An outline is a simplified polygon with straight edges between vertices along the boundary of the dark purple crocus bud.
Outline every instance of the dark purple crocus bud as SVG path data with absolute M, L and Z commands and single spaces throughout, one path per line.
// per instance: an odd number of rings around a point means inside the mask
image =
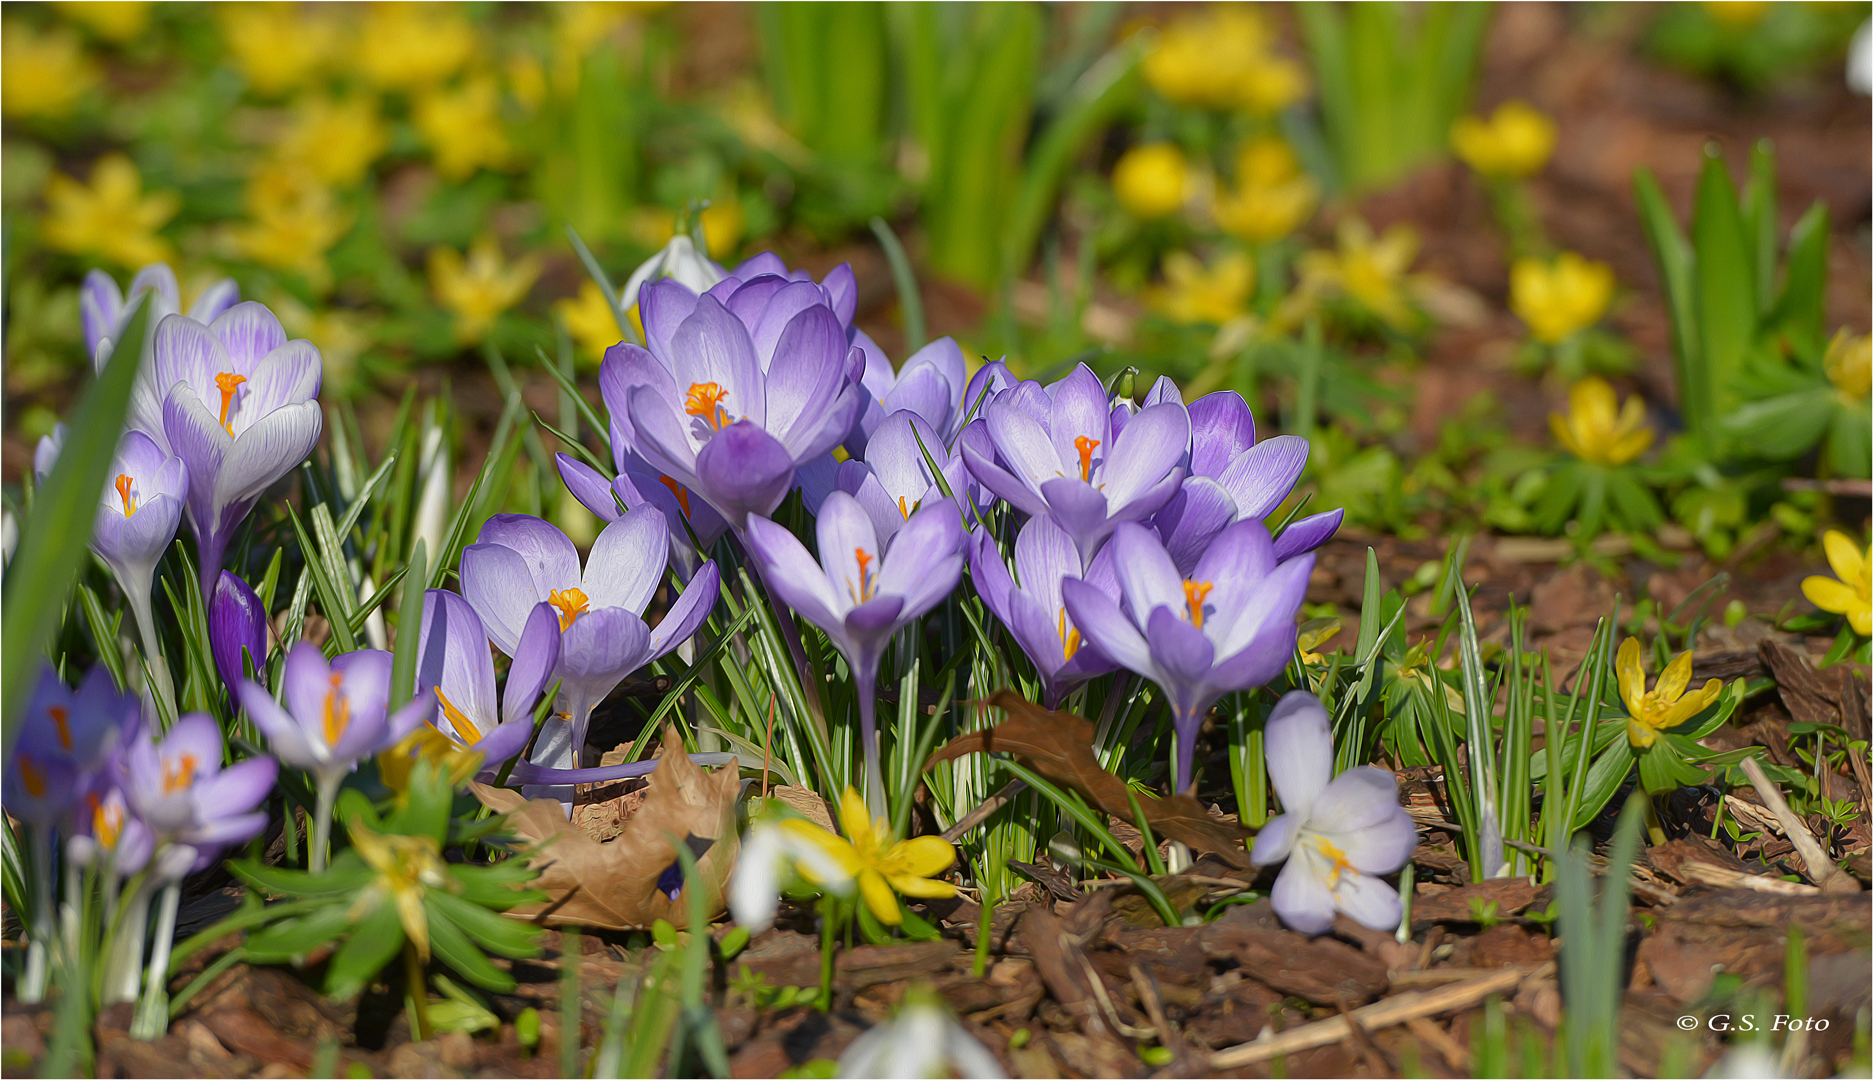
M 243 579 L 224 569 L 219 575 L 208 613 L 210 643 L 215 667 L 232 695 L 236 695 L 245 675 L 243 656 L 244 652 L 256 673 L 263 670 L 267 659 L 267 614 L 258 597 Z

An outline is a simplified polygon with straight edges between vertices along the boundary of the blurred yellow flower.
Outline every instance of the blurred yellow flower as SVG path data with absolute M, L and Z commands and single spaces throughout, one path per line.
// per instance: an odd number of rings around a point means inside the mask
M 1306 71 L 1296 62 L 1273 51 L 1274 35 L 1264 18 L 1254 9 L 1229 3 L 1178 18 L 1162 31 L 1155 49 L 1144 59 L 1143 72 L 1148 83 L 1164 98 L 1178 104 L 1221 109 L 1242 109 L 1261 114 L 1273 114 L 1302 98 L 1308 90 Z
M 1234 251 L 1222 255 L 1209 270 L 1189 252 L 1173 251 L 1163 259 L 1164 285 L 1146 290 L 1146 304 L 1177 323 L 1223 325 L 1242 313 L 1253 291 L 1255 279 L 1255 265 L 1245 253 Z
M 732 192 L 725 197 L 715 199 L 701 212 L 700 221 L 710 257 L 719 260 L 733 253 L 740 244 L 746 229 L 746 215 L 738 198 Z M 634 238 L 646 247 L 662 248 L 675 234 L 676 215 L 664 207 L 641 207 L 633 213 L 632 232 Z
M 141 33 L 148 24 L 151 0 L 58 0 L 50 5 L 66 18 L 83 25 L 99 37 L 112 42 L 125 42 Z
M 1595 324 L 1604 314 L 1612 298 L 1615 282 L 1611 266 L 1565 251 L 1552 261 L 1527 257 L 1517 260 L 1510 271 L 1510 306 L 1538 341 L 1554 345 Z
M 281 3 L 242 3 L 217 6 L 222 35 L 237 68 L 244 74 L 254 91 L 263 96 L 278 96 L 306 84 L 335 57 L 341 42 L 341 30 L 336 20 L 318 9 L 322 6 Z
M 1395 224 L 1377 239 L 1363 219 L 1347 218 L 1337 228 L 1337 251 L 1314 250 L 1303 254 L 1299 262 L 1300 281 L 1295 299 L 1307 304 L 1316 296 L 1336 293 L 1355 300 L 1380 319 L 1397 328 L 1410 324 L 1414 313 L 1404 291 L 1406 273 L 1417 254 L 1420 241 L 1415 229 L 1404 223 Z
M 259 169 L 248 182 L 245 197 L 250 220 L 234 227 L 232 233 L 235 249 L 244 257 L 263 266 L 302 275 L 313 288 L 321 292 L 330 286 L 330 271 L 324 255 L 352 227 L 353 215 L 338 204 L 332 190 L 319 182 L 309 171 L 274 162 Z
M 391 790 L 397 805 L 408 805 L 412 774 L 419 763 L 428 762 L 437 767 L 447 778 L 451 787 L 459 788 L 475 775 L 483 761 L 485 755 L 458 746 L 431 723 L 422 724 L 401 740 L 377 755 L 380 779 Z
M 352 918 L 360 920 L 384 901 L 394 905 L 405 936 L 421 961 L 426 963 L 430 955 L 429 923 L 424 898 L 427 891 L 461 892 L 461 884 L 449 871 L 449 864 L 442 858 L 438 841 L 431 835 L 378 834 L 363 825 L 360 816 L 353 816 L 347 824 L 353 847 L 375 874 L 352 906 Z
M 306 170 L 320 182 L 340 187 L 351 187 L 361 180 L 372 163 L 388 147 L 389 131 L 381 116 L 376 99 L 366 96 L 337 99 L 321 96 L 307 96 L 297 103 L 291 125 L 275 149 L 279 160 Z
M 493 236 L 484 233 L 472 242 L 466 262 L 461 253 L 446 247 L 433 247 L 428 256 L 430 287 L 442 305 L 456 316 L 456 339 L 464 344 L 476 344 L 485 337 L 499 315 L 524 299 L 540 272 L 541 262 L 537 255 L 527 255 L 509 265 Z
M 1824 371 L 1847 405 L 1864 405 L 1864 400 L 1873 389 L 1873 337 L 1852 334 L 1843 326 L 1831 340 L 1824 356 Z
M 1137 146 L 1127 150 L 1113 169 L 1112 184 L 1116 198 L 1127 211 L 1142 219 L 1163 218 L 1176 212 L 1183 206 L 1190 183 L 1189 168 L 1183 151 L 1174 144 L 1166 142 Z
M 1217 223 L 1224 231 L 1252 243 L 1269 243 L 1289 235 L 1311 216 L 1319 197 L 1318 184 L 1301 170 L 1294 153 L 1284 140 L 1271 136 L 1251 140 L 1238 151 L 1237 188 L 1218 197 L 1212 210 Z
M 556 42 L 566 55 L 576 61 L 590 51 L 633 14 L 633 5 L 615 0 L 572 0 L 552 5 Z
M 1595 375 L 1577 382 L 1569 389 L 1569 409 L 1568 414 L 1550 413 L 1549 421 L 1552 434 L 1564 449 L 1583 461 L 1604 465 L 1618 466 L 1635 459 L 1652 444 L 1656 433 L 1645 421 L 1645 406 L 1637 395 L 1629 396 L 1622 407 L 1612 386 Z
M 1767 0 L 1705 0 L 1703 7 L 1713 20 L 1724 26 L 1736 29 L 1746 29 L 1761 21 L 1770 6 Z
M 413 120 L 433 155 L 438 173 L 449 180 L 462 180 L 481 168 L 501 169 L 511 162 L 512 148 L 504 132 L 499 112 L 500 92 L 494 78 L 478 73 L 457 86 L 423 92 L 414 103 Z
M 349 385 L 354 378 L 358 360 L 376 339 L 378 319 L 363 312 L 325 304 L 309 307 L 281 289 L 268 297 L 266 302 L 292 337 L 310 340 L 319 347 L 327 387 Z
M 144 194 L 139 169 L 125 155 L 113 153 L 98 159 L 92 169 L 89 186 L 58 172 L 49 179 L 46 190 L 45 241 L 54 249 L 74 254 L 99 255 L 125 268 L 138 268 L 152 263 L 172 260 L 172 247 L 155 233 L 178 213 L 182 202 L 178 192 L 167 190 Z
M 1337 635 L 1341 628 L 1340 620 L 1336 618 L 1316 618 L 1303 623 L 1298 632 L 1296 649 L 1303 664 L 1324 664 L 1324 658 L 1319 651 L 1327 641 Z
M 1525 178 L 1541 171 L 1553 153 L 1558 131 L 1552 120 L 1523 101 L 1511 100 L 1500 105 L 1487 121 L 1475 116 L 1461 117 L 1453 124 L 1450 137 L 1453 150 L 1474 171 L 1491 178 Z
M 66 29 L 55 29 L 42 34 L 23 22 L 7 20 L 0 29 L 0 113 L 8 118 L 55 117 L 68 113 L 97 82 L 97 70 L 83 52 L 77 35 Z
M 558 300 L 553 306 L 584 356 L 594 364 L 602 360 L 607 349 L 623 339 L 612 308 L 600 287 L 589 278 L 582 281 L 577 297 Z
M 1632 746 L 1643 748 L 1653 746 L 1659 733 L 1681 725 L 1708 707 L 1722 692 L 1723 684 L 1720 679 L 1710 678 L 1702 688 L 1686 693 L 1691 677 L 1693 654 L 1688 650 L 1679 654 L 1659 676 L 1652 690 L 1646 691 L 1639 641 L 1629 636 L 1619 649 L 1615 664 L 1621 698 L 1628 711 L 1627 733 Z
M 1854 633 L 1861 637 L 1873 637 L 1873 549 L 1863 552 L 1845 532 L 1830 529 L 1823 537 L 1824 549 L 1835 579 L 1817 575 L 1806 577 L 1801 586 L 1803 594 L 1819 609 L 1846 616 Z
M 509 91 L 524 110 L 530 113 L 535 110 L 544 102 L 547 92 L 547 77 L 545 67 L 537 56 L 530 52 L 520 51 L 511 56 L 506 62 L 505 71 Z
M 387 90 L 413 91 L 439 84 L 461 70 L 473 55 L 476 45 L 474 29 L 455 4 L 438 3 L 409 3 L 400 1 L 371 4 L 362 26 L 355 59 L 360 72 L 373 84 Z

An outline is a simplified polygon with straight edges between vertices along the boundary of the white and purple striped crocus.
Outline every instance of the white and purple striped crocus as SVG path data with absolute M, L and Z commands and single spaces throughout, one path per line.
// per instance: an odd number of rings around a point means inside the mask
M 1416 826 L 1399 803 L 1393 774 L 1373 765 L 1359 766 L 1333 776 L 1334 751 L 1329 718 L 1319 699 L 1303 690 L 1284 695 L 1267 721 L 1265 743 L 1268 771 L 1285 812 L 1268 821 L 1256 838 L 1250 857 L 1255 866 L 1285 861 L 1271 893 L 1272 906 L 1285 925 L 1302 933 L 1317 934 L 1330 930 L 1336 911 L 1375 931 L 1397 927 L 1403 911 L 1397 891 L 1376 876 L 1396 872 L 1408 862 L 1417 844 Z
M 1269 518 L 1290 495 L 1306 464 L 1310 443 L 1300 436 L 1283 435 L 1257 441 L 1253 415 L 1246 402 L 1235 391 L 1217 391 L 1188 406 L 1191 431 L 1186 477 L 1180 489 L 1152 519 L 1180 571 L 1188 574 L 1217 533 L 1238 520 Z M 1317 548 L 1336 532 L 1345 511 L 1336 509 L 1292 521 L 1273 542 L 1276 559 L 1282 561 Z M 1177 398 L 1178 390 L 1162 379 L 1146 399 L 1146 404 Z
M 1062 585 L 1068 579 L 1082 580 L 1117 602 L 1120 590 L 1112 568 L 1110 545 L 1096 556 L 1091 567 L 1083 571 L 1071 538 L 1049 517 L 1032 517 L 1018 533 L 1014 544 L 1012 575 L 993 538 L 986 531 L 975 536 L 970 547 L 971 579 L 982 602 L 1000 620 L 1035 666 L 1042 683 L 1044 706 L 1056 710 L 1068 692 L 1081 684 L 1118 666 L 1082 635 L 1062 599 Z
M 791 281 L 774 273 L 746 279 L 729 277 L 699 297 L 674 279 L 650 282 L 639 293 L 648 349 L 625 343 L 609 349 L 600 373 L 601 390 L 610 414 L 613 448 L 640 455 L 654 470 L 709 502 L 734 529 L 744 529 L 748 514 L 771 514 L 793 484 L 797 467 L 833 450 L 852 430 L 867 401 L 860 379 L 866 356 L 849 343 L 848 329 L 833 306 L 839 297 L 811 280 Z
M 498 700 L 488 635 L 471 605 L 459 595 L 445 590 L 427 591 L 416 668 L 417 695 L 434 695 L 441 716 L 430 722 L 456 747 L 483 755 L 483 776 L 491 775 L 525 748 L 532 733 L 532 713 L 558 662 L 560 643 L 559 610 L 545 601 L 536 605 L 522 629 L 504 691 Z
M 198 539 L 202 593 L 210 596 L 233 532 L 267 488 L 306 458 L 319 438 L 323 421 L 316 398 L 323 374 L 319 350 L 304 339 L 289 340 L 276 317 L 261 303 L 237 303 L 207 325 L 183 315 L 169 315 L 156 327 L 154 353 L 132 391 L 128 427 L 145 433 L 162 449 L 182 458 L 189 472 L 188 517 Z
M 576 768 L 593 708 L 630 673 L 666 654 L 693 635 L 710 614 L 719 593 L 720 573 L 713 561 L 700 567 L 654 629 L 641 617 L 662 580 L 669 549 L 668 526 L 662 514 L 647 505 L 628 513 L 601 531 L 582 570 L 573 542 L 549 522 L 523 515 L 496 515 L 483 526 L 477 541 L 463 552 L 460 573 L 463 594 L 497 648 L 517 661 L 524 633 L 537 605 L 546 603 L 556 610 L 559 645 L 554 675 L 561 680 L 558 718 L 548 720 L 535 743 L 532 764 L 551 769 Z
M 1177 492 L 1190 442 L 1190 418 L 1180 400 L 1149 405 L 1132 414 L 1123 405 L 1124 420 L 1117 425 L 1102 382 L 1083 364 L 1061 380 L 1045 388 L 1030 380 L 1000 395 L 986 406 L 983 419 L 962 433 L 961 449 L 968 468 L 984 486 L 1025 514 L 1053 516 L 1072 539 L 1085 567 L 1120 523 L 1144 519 L 1159 510 Z
M 817 520 L 818 562 L 791 532 L 766 518 L 750 516 L 747 535 L 748 549 L 773 593 L 825 633 L 851 668 L 860 713 L 862 741 L 866 757 L 868 802 L 873 813 L 883 815 L 883 786 L 876 729 L 876 681 L 883 653 L 892 636 L 939 604 L 957 585 L 962 571 L 964 531 L 955 504 L 946 500 L 919 510 L 894 534 L 888 547 L 880 540 L 871 518 L 852 495 L 835 491 L 826 498 Z
M 1180 573 L 1155 532 L 1130 522 L 1120 524 L 1114 534 L 1112 564 L 1122 592 L 1120 604 L 1087 582 L 1069 579 L 1062 582 L 1062 598 L 1068 614 L 1085 638 L 1120 665 L 1158 683 L 1168 697 L 1175 725 L 1176 751 L 1172 790 L 1182 792 L 1194 786 L 1194 743 L 1205 714 L 1224 694 L 1260 685 L 1275 677 L 1292 657 L 1297 633 L 1295 621 L 1314 562 L 1311 553 L 1277 564 L 1266 527 L 1250 519 L 1222 529 L 1189 576 Z
M 166 315 L 181 313 L 180 291 L 174 270 L 165 263 L 154 263 L 141 268 L 134 276 L 127 291 L 120 291 L 114 278 L 102 270 L 92 269 L 86 274 L 80 289 L 80 314 L 87 347 L 97 369 L 101 370 L 131 313 L 130 306 L 141 293 L 148 292 L 149 317 L 147 325 L 154 329 Z M 187 313 L 190 318 L 205 324 L 210 323 L 239 301 L 239 287 L 231 278 L 222 278 L 212 284 L 197 297 Z
M 142 634 L 151 667 L 161 662 L 154 652 L 156 631 L 152 618 L 151 600 L 155 567 L 175 536 L 192 487 L 190 471 L 180 457 L 167 453 L 142 431 L 132 430 L 124 434 L 111 467 L 109 488 L 103 493 L 89 545 L 117 578 Z

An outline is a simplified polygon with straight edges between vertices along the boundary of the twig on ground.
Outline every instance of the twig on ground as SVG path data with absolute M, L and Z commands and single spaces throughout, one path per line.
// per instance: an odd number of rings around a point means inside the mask
M 1752 757 L 1741 761 L 1741 767 L 1767 809 L 1774 815 L 1805 864 L 1809 875 L 1822 892 L 1837 893 L 1860 893 L 1859 883 L 1840 870 L 1826 854 L 1805 824 L 1792 812 L 1776 786 L 1767 778 L 1758 762 Z

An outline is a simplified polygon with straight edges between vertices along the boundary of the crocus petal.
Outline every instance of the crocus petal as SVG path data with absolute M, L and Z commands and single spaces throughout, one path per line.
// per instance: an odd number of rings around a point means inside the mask
M 317 727 L 317 721 L 322 718 L 327 695 L 331 692 L 330 678 L 331 670 L 321 650 L 310 642 L 300 641 L 287 653 L 283 673 L 283 698 L 286 709 L 302 726 Z M 321 738 L 317 743 L 323 750 L 324 744 Z
M 988 408 L 985 418 L 986 429 L 992 440 L 996 454 L 1007 464 L 1012 475 L 1031 491 L 1039 491 L 1045 482 L 1064 475 L 1067 465 L 1071 464 L 1075 477 L 1079 473 L 1077 452 L 1070 460 L 1058 454 L 1054 442 L 1039 422 L 1012 404 L 998 400 Z M 989 476 L 978 473 L 980 479 L 993 488 L 996 484 Z
M 695 463 L 701 492 L 737 530 L 744 528 L 749 514 L 769 515 L 778 507 L 793 482 L 794 460 L 786 448 L 769 433 L 750 422 L 737 422 L 718 433 L 699 452 Z
M 197 798 L 201 805 L 214 815 L 246 813 L 260 804 L 272 793 L 278 775 L 278 762 L 266 756 L 256 756 L 234 764 L 201 783 L 197 790 Z
M 239 302 L 239 285 L 231 278 L 223 278 L 208 286 L 196 299 L 187 313 L 190 318 L 202 323 L 210 323 Z
M 1284 561 L 1295 556 L 1317 549 L 1333 536 L 1342 522 L 1345 512 L 1343 508 L 1340 508 L 1292 521 L 1273 542 L 1273 556 L 1278 561 Z
M 789 606 L 815 625 L 823 627 L 839 625 L 849 602 L 836 594 L 822 567 L 813 560 L 799 540 L 787 529 L 763 517 L 750 516 L 745 538 L 750 552 L 758 562 L 763 582 Z
M 561 643 L 557 610 L 547 603 L 536 604 L 526 621 L 509 670 L 507 682 L 503 692 L 501 715 L 506 722 L 523 721 L 528 718 L 557 665 Z M 483 644 L 478 651 L 483 660 L 487 659 L 488 651 Z
M 1119 665 L 1129 670 L 1148 676 L 1155 671 L 1149 647 L 1144 638 L 1111 598 L 1085 582 L 1071 578 L 1062 582 L 1063 603 L 1073 623 L 1088 640 Z
M 1151 612 L 1147 622 L 1147 640 L 1156 669 L 1164 680 L 1175 685 L 1165 687 L 1175 699 L 1184 695 L 1179 692 L 1182 688 L 1198 686 L 1207 679 L 1214 661 L 1214 645 L 1205 634 L 1168 607 L 1160 606 Z
M 1308 440 L 1299 436 L 1283 435 L 1264 440 L 1245 452 L 1225 469 L 1219 479 L 1235 501 L 1240 515 L 1245 518 L 1265 518 L 1288 496 L 1305 466 L 1309 448 Z
M 1170 557 L 1154 535 L 1142 526 L 1127 522 L 1117 526 L 1112 539 L 1114 554 L 1113 563 L 1128 611 L 1141 625 L 1160 605 L 1177 609 L 1186 606 L 1186 597 L 1182 579 Z
M 766 408 L 761 371 L 746 326 L 712 296 L 699 297 L 695 309 L 671 335 L 668 355 L 678 391 L 685 391 L 695 384 L 715 383 L 725 392 L 721 405 L 731 416 L 760 425 L 765 424 Z M 709 418 L 697 416 L 691 426 L 709 427 Z
M 1387 821 L 1402 814 L 1393 774 L 1376 766 L 1366 765 L 1350 769 L 1333 778 L 1316 799 L 1309 817 L 1309 827 L 1322 833 L 1349 834 L 1380 826 Z M 1373 870 L 1382 873 L 1390 870 Z
M 213 498 L 218 507 L 254 500 L 271 485 L 306 459 L 317 444 L 322 428 L 322 414 L 316 401 L 280 407 L 258 419 L 231 442 L 218 473 L 198 474 L 191 464 L 191 473 L 203 480 L 213 476 Z
M 525 560 L 518 551 L 498 544 L 474 544 L 462 553 L 460 576 L 463 595 L 480 619 L 490 638 L 505 655 L 514 655 L 527 619 L 536 605 L 547 599 L 537 589 Z
M 1180 402 L 1152 406 L 1142 410 L 1128 422 L 1123 433 L 1116 438 L 1104 468 L 1103 480 L 1107 496 L 1114 505 L 1123 506 L 1157 485 L 1182 459 L 1189 445 L 1190 424 L 1187 412 Z
M 1092 451 L 1092 464 L 1095 472 L 1102 460 L 1109 460 L 1114 449 L 1108 420 L 1109 408 L 1107 393 L 1101 380 L 1085 364 L 1079 364 L 1064 377 L 1046 388 L 1051 401 L 1049 434 L 1055 457 L 1065 466 L 1071 467 L 1071 475 L 1079 475 L 1080 452 L 1077 439 L 1086 438 L 1099 443 Z
M 602 530 L 592 547 L 581 586 L 591 607 L 619 607 L 641 615 L 659 585 L 667 560 L 669 541 L 668 525 L 662 514 L 654 508 L 644 507 L 625 515 Z
M 311 342 L 301 339 L 286 342 L 260 359 L 230 402 L 229 420 L 238 436 L 247 424 L 260 416 L 286 405 L 304 403 L 316 397 L 322 380 L 323 367 L 320 352 Z
M 1397 892 L 1386 882 L 1359 872 L 1342 872 L 1339 881 L 1332 891 L 1334 905 L 1352 920 L 1372 930 L 1389 931 L 1397 927 L 1402 917 L 1402 902 Z
M 1265 729 L 1265 753 L 1269 775 L 1285 811 L 1303 822 L 1309 819 L 1318 799 L 1332 777 L 1333 751 L 1330 720 L 1318 698 L 1305 691 L 1295 690 L 1282 697 L 1268 719 Z
M 650 635 L 647 643 L 648 655 L 645 662 L 654 661 L 691 638 L 707 619 L 719 595 L 720 568 L 711 560 L 699 569 Z
M 844 331 L 827 307 L 815 305 L 794 316 L 780 336 L 766 381 L 767 423 L 797 461 L 825 452 L 831 447 L 808 447 L 824 418 L 815 413 L 836 396 L 843 379 L 847 349 Z
M 239 688 L 240 702 L 251 720 L 269 740 L 274 754 L 287 764 L 308 771 L 324 763 L 322 755 L 314 750 L 298 723 L 275 703 L 268 692 L 250 680 L 243 680 Z
M 1332 927 L 1335 908 L 1334 898 L 1327 885 L 1305 854 L 1307 850 L 1303 844 L 1288 860 L 1281 870 L 1269 897 L 1276 914 L 1285 925 L 1298 932 L 1313 935 L 1324 933 Z
M 288 337 L 277 317 L 263 304 L 250 301 L 233 305 L 209 324 L 209 330 L 222 341 L 236 371 L 247 375 L 266 355 L 288 342 Z
M 694 313 L 699 294 L 672 277 L 642 283 L 635 299 L 627 295 L 621 298 L 625 306 L 636 303 L 645 332 L 646 344 L 657 356 L 669 356 L 672 336 L 678 327 Z
M 484 755 L 483 768 L 484 775 L 498 773 L 499 768 L 524 750 L 533 733 L 533 725 L 529 716 L 499 724 L 468 748 Z
M 1270 865 L 1288 858 L 1298 835 L 1302 819 L 1295 814 L 1280 814 L 1269 819 L 1257 834 L 1250 855 L 1251 864 L 1258 866 Z
M 568 681 L 576 681 L 595 701 L 643 663 L 648 632 L 643 620 L 633 613 L 617 608 L 602 608 L 580 615 L 562 634 L 558 672 Z
M 964 535 L 959 514 L 953 502 L 946 501 L 917 510 L 898 533 L 878 572 L 876 587 L 879 592 L 905 597 L 906 617 L 919 616 L 947 596 L 960 578 L 961 564 L 960 553 Z
M 564 452 L 556 453 L 556 464 L 561 477 L 569 492 L 584 506 L 603 521 L 610 522 L 618 520 L 623 514 L 613 493 L 613 487 L 596 470 Z
M 752 934 L 759 934 L 771 926 L 778 909 L 778 892 L 781 885 L 780 873 L 785 861 L 785 848 L 780 831 L 771 825 L 760 822 L 748 830 L 728 883 L 727 899 L 731 914 L 737 925 Z
M 433 697 L 438 692 L 470 723 L 480 729 L 491 724 L 495 714 L 494 688 L 495 674 L 483 625 L 468 602 L 454 593 L 439 589 L 427 591 L 419 640 L 415 684 L 418 696 Z M 457 732 L 462 738 L 473 738 L 472 732 Z M 551 626 L 556 645 L 557 625 Z
M 1255 427 L 1252 411 L 1237 391 L 1218 391 L 1205 396 L 1189 406 L 1191 429 L 1191 456 L 1189 471 L 1193 476 L 1218 477 L 1237 456 L 1255 445 Z
M 500 514 L 492 517 L 482 526 L 476 541 L 477 545 L 496 544 L 514 551 L 522 558 L 538 589 L 542 593 L 579 587 L 582 581 L 578 552 L 568 537 L 555 526 L 540 518 L 519 514 Z
M 1197 562 L 1217 535 L 1237 517 L 1235 505 L 1221 485 L 1205 477 L 1193 477 L 1184 481 L 1179 490 L 1155 516 L 1153 523 L 1178 572 L 1186 577 L 1194 572 Z
M 1030 515 L 1045 515 L 1048 511 L 1047 503 L 1038 495 L 1038 485 L 1031 487 L 1023 480 L 996 463 L 997 450 L 985 421 L 978 420 L 966 428 L 958 439 L 962 457 L 971 474 L 989 491 L 1010 503 L 1015 509 Z M 1000 404 L 999 398 L 990 408 Z M 1036 423 L 1035 430 L 1041 430 Z

